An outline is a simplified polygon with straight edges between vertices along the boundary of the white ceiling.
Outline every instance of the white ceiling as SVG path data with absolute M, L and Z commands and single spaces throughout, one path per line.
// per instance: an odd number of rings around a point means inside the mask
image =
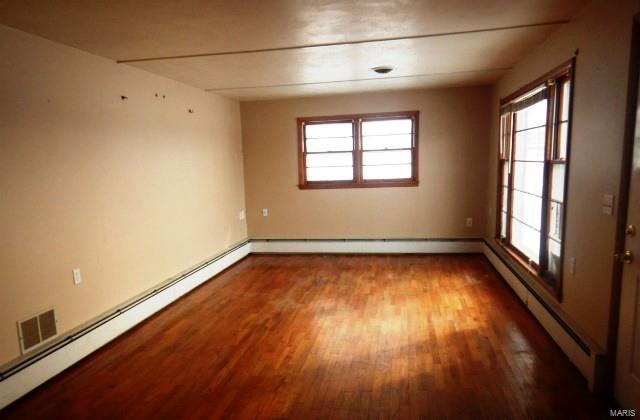
M 93 1 L 85 0 L 22 0 L 0 2 L 0 23 L 133 66 L 227 96 L 249 99 L 355 92 L 373 90 L 488 84 L 494 82 L 524 54 L 574 15 L 587 0 L 380 0 L 358 1 L 318 0 L 254 0 L 232 1 L 182 0 Z M 369 68 L 389 64 L 395 69 L 387 75 L 378 75 Z

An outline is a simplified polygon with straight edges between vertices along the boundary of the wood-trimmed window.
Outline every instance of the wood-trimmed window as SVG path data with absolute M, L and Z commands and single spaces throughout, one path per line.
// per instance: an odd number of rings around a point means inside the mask
M 500 141 L 498 165 L 498 186 L 497 239 L 517 261 L 527 268 L 556 298 L 561 299 L 564 237 L 571 127 L 571 111 L 574 67 L 575 61 L 571 60 L 501 100 L 500 119 Z
M 299 189 L 418 186 L 418 111 L 404 111 L 400 112 L 322 117 L 298 118 L 298 145 Z

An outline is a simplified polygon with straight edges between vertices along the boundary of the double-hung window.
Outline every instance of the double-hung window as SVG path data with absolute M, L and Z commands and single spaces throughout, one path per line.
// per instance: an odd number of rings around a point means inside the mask
M 418 111 L 324 117 L 298 118 L 299 178 L 300 189 L 414 186 L 418 185 Z
M 560 298 L 561 292 L 567 176 L 568 172 L 573 61 L 563 65 L 501 101 L 500 118 L 500 136 L 498 182 L 497 238 L 518 261 L 527 267 L 542 284 Z

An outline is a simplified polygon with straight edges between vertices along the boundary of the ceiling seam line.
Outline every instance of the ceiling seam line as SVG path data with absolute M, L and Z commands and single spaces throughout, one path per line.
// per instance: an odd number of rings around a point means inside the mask
M 381 81 L 395 79 L 429 76 L 434 76 L 455 74 L 484 72 L 501 71 L 511 70 L 514 67 L 503 67 L 501 68 L 497 68 L 459 71 L 449 72 L 427 73 L 409 75 L 382 77 L 336 80 L 330 81 L 308 82 L 304 82 L 284 84 L 280 84 L 257 86 L 246 86 L 222 88 L 204 88 L 203 90 L 210 92 L 246 89 L 259 89 L 283 87 L 288 87 L 310 85 L 316 85 L 338 83 L 344 83 L 366 81 L 372 81 L 376 80 Z
M 489 32 L 520 29 L 543 26 L 549 26 L 562 24 L 566 24 L 570 20 L 559 20 L 555 21 L 541 22 L 536 23 L 510 26 L 479 29 L 428 34 L 414 35 L 398 37 L 379 38 L 375 39 L 337 42 L 269 48 L 208 53 L 184 55 L 153 57 L 116 60 L 116 63 L 121 64 L 155 61 L 184 59 L 246 54 L 261 53 L 302 49 L 317 48 L 348 45 L 355 45 L 371 43 L 386 42 L 440 37 Z

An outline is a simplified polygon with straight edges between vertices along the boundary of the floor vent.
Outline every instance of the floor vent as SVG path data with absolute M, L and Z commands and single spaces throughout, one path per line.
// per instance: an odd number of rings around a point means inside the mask
M 18 322 L 18 332 L 21 349 L 23 354 L 45 342 L 53 338 L 57 335 L 56 319 L 55 316 L 54 309 L 50 309 L 29 318 Z

